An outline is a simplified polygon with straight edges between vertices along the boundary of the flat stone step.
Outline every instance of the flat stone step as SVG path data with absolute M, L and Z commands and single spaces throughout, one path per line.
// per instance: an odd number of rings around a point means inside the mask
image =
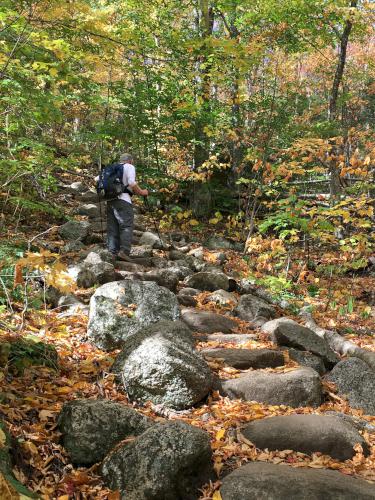
M 255 334 L 220 334 L 222 333 L 208 334 L 198 333 L 194 336 L 196 340 L 204 342 L 228 342 L 233 343 L 237 345 L 241 345 L 245 344 L 250 341 L 255 340 L 259 337 Z
M 226 365 L 239 369 L 245 370 L 251 368 L 260 369 L 269 367 L 273 368 L 284 365 L 285 361 L 282 352 L 269 349 L 246 349 L 224 348 L 218 348 L 214 349 L 205 349 L 200 352 L 206 357 L 218 359 L 223 359 Z
M 266 463 L 253 462 L 239 468 L 224 478 L 220 491 L 222 500 L 247 500 L 251 499 L 268 500 L 370 500 L 375 499 L 375 486 L 362 479 L 357 479 L 332 470 L 301 468 L 295 468 L 282 464 L 278 465 Z
M 337 417 L 331 416 L 307 415 L 296 415 L 278 416 L 255 421 L 245 426 L 241 431 L 243 435 L 260 449 L 279 450 L 292 450 L 309 454 L 320 452 L 342 461 L 352 458 L 356 454 L 353 448 L 358 442 L 362 447 L 366 456 L 369 454 L 369 447 L 363 438 L 354 426 Z
M 301 368 L 290 371 L 279 372 L 252 371 L 237 378 L 221 381 L 221 393 L 226 396 L 232 399 L 241 399 L 247 401 L 256 401 L 272 405 L 284 405 L 292 407 L 301 407 L 310 406 L 317 407 L 321 404 L 322 398 L 322 387 L 319 374 L 310 368 Z
M 237 327 L 237 323 L 232 319 L 222 315 L 206 311 L 202 311 L 194 309 L 182 309 L 182 320 L 194 331 L 205 333 L 212 333 L 217 332 L 226 333 L 230 333 Z

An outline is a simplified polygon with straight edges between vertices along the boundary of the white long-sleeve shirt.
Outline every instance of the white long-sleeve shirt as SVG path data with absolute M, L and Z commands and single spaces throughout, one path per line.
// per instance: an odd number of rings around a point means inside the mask
M 124 186 L 128 186 L 128 188 L 131 192 L 131 190 L 130 186 L 136 184 L 136 173 L 134 165 L 133 165 L 129 163 L 125 163 L 124 165 L 123 163 L 123 182 Z M 128 203 L 132 203 L 132 201 L 131 196 L 127 193 L 123 193 L 119 195 L 119 199 L 121 199 L 128 202 Z

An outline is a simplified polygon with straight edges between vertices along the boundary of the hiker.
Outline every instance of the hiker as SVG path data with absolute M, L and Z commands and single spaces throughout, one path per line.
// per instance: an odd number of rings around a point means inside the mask
M 133 235 L 133 231 L 134 215 L 132 203 L 132 195 L 148 196 L 148 190 L 140 188 L 136 182 L 136 171 L 134 165 L 134 160 L 131 154 L 125 153 L 120 156 L 119 161 L 123 169 L 122 182 L 124 186 L 123 192 L 119 194 L 117 198 L 107 201 L 107 245 L 110 252 L 121 260 L 131 262 L 130 254 Z

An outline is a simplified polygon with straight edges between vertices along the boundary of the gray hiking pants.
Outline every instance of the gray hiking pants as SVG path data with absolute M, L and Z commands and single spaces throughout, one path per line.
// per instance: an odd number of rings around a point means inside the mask
M 120 199 L 116 199 L 107 202 L 107 244 L 109 251 L 116 256 L 120 250 L 129 255 L 130 253 L 133 235 L 134 215 L 132 204 Z

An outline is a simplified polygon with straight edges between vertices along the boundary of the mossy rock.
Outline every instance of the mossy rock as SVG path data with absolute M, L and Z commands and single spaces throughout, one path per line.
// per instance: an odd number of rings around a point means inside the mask
M 4 342 L 0 343 L 0 367 L 8 366 L 11 372 L 18 374 L 22 374 L 25 368 L 32 366 L 44 366 L 56 369 L 58 364 L 58 357 L 56 349 L 52 346 L 43 342 L 37 337 L 30 335 L 22 339 L 11 342 Z
M 16 479 L 12 471 L 12 466 L 10 452 L 12 445 L 12 439 L 4 423 L 0 419 L 0 498 L 3 500 L 12 500 L 34 498 L 39 498 L 36 494 L 30 491 L 21 483 Z

